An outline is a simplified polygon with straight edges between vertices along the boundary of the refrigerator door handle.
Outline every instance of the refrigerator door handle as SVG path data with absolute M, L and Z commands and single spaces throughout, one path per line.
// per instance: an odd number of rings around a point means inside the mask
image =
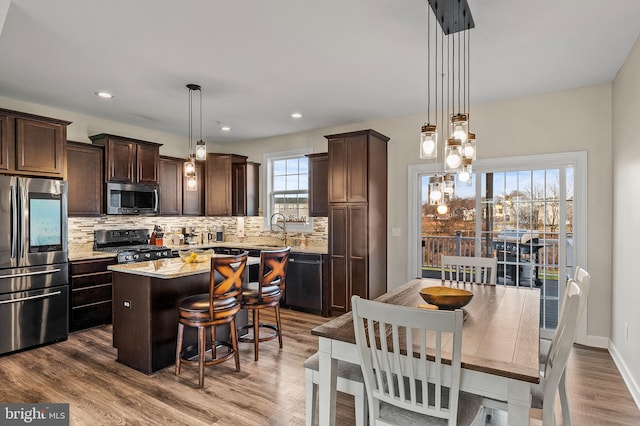
M 29 276 L 41 275 L 50 274 L 58 272 L 62 271 L 61 270 L 60 268 L 55 268 L 57 269 L 53 269 L 42 271 L 37 271 L 19 274 L 1 275 L 0 274 L 0 279 L 7 278 L 13 278 Z
M 11 204 L 11 227 L 10 231 L 11 247 L 11 258 L 15 258 L 17 250 L 18 226 L 17 222 L 18 220 L 18 210 L 16 194 L 16 187 L 12 185 L 10 190 Z
M 39 299 L 48 298 L 61 294 L 61 291 L 56 291 L 54 292 L 40 295 L 34 296 L 25 297 L 21 298 L 5 300 L 4 301 L 0 301 L 0 305 L 4 304 L 8 304 L 20 302 L 30 300 L 34 300 Z
M 18 218 L 20 225 L 20 241 L 18 241 L 19 247 L 19 263 L 22 264 L 24 256 L 24 247 L 26 243 L 25 238 L 25 225 L 24 214 L 23 217 Z M 18 193 L 18 199 L 20 206 L 20 210 L 24 213 L 26 206 L 26 201 L 24 198 L 24 191 L 21 182 L 23 181 L 19 180 L 17 185 Z

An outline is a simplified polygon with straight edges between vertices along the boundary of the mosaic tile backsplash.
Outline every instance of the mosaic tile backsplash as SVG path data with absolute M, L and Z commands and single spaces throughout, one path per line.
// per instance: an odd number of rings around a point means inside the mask
M 252 217 L 203 217 L 179 216 L 175 217 L 159 216 L 132 216 L 118 215 L 116 216 L 86 217 L 72 217 L 68 219 L 68 242 L 70 251 L 90 251 L 93 247 L 93 230 L 98 229 L 110 229 L 143 228 L 153 230 L 155 225 L 161 226 L 165 232 L 164 245 L 178 244 L 177 235 L 183 227 L 193 227 L 198 242 L 207 242 L 207 233 L 215 233 L 216 227 L 222 225 L 224 229 L 224 242 L 278 245 L 282 244 L 281 233 L 264 230 L 264 218 L 260 216 Z M 294 246 L 300 246 L 304 243 L 307 247 L 327 248 L 328 218 L 324 217 L 313 218 L 313 231 L 301 233 L 287 230 L 287 244 Z

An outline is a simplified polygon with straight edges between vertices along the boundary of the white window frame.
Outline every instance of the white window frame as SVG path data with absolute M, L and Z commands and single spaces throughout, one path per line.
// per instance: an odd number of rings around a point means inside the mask
M 267 153 L 263 153 L 263 163 L 265 166 L 263 169 L 263 176 L 264 212 L 263 230 L 270 231 L 270 220 L 272 213 L 273 207 L 271 203 L 273 164 L 274 160 L 287 158 L 298 157 L 313 153 L 311 148 Z M 313 218 L 309 216 L 307 224 L 297 223 L 287 223 L 287 232 L 313 232 Z

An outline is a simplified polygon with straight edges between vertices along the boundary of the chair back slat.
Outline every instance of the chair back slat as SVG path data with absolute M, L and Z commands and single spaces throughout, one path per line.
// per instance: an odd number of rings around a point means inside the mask
M 448 311 L 438 311 L 387 304 L 363 299 L 353 295 L 352 302 L 354 327 L 371 414 L 375 418 L 379 413 L 379 403 L 384 402 L 422 414 L 450 420 L 454 424 L 457 415 L 461 364 L 462 330 L 463 314 L 462 310 Z M 448 387 L 448 396 L 444 391 Z M 452 359 L 445 363 L 444 359 Z
M 478 257 L 468 256 L 452 256 L 442 255 L 441 268 L 441 278 L 444 283 L 446 281 L 460 283 L 469 283 L 496 284 L 497 280 L 497 258 Z M 449 275 L 447 279 L 447 271 Z

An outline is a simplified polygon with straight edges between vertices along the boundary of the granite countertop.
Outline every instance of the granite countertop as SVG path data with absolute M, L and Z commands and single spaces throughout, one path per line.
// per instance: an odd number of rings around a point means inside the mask
M 91 251 L 80 251 L 70 250 L 68 256 L 68 261 L 77 261 L 93 259 L 111 258 L 115 258 L 118 254 L 111 252 L 95 251 L 89 250 Z
M 269 250 L 281 248 L 281 246 L 251 243 L 252 242 L 210 242 L 210 243 L 183 245 L 174 245 L 168 244 L 165 246 L 172 250 L 203 249 L 220 247 L 249 249 L 254 250 Z M 88 250 L 77 250 L 69 249 L 69 261 L 76 261 L 116 257 L 117 253 Z M 309 246 L 303 248 L 299 246 L 292 246 L 291 252 L 296 253 L 323 254 L 328 254 L 327 247 Z
M 173 250 L 202 249 L 219 247 L 248 249 L 255 250 L 275 250 L 283 247 L 283 246 L 253 243 L 249 242 L 208 242 L 210 243 L 177 245 L 166 244 L 167 247 Z M 307 246 L 303 248 L 299 246 L 291 246 L 291 251 L 295 253 L 325 254 L 329 253 L 327 247 Z
M 120 272 L 151 277 L 163 279 L 170 279 L 210 272 L 210 262 L 192 263 L 185 263 L 179 258 L 170 258 L 158 260 L 123 264 L 110 265 L 107 269 L 116 272 Z M 247 265 L 258 264 L 260 258 L 255 257 L 249 257 L 247 261 Z

